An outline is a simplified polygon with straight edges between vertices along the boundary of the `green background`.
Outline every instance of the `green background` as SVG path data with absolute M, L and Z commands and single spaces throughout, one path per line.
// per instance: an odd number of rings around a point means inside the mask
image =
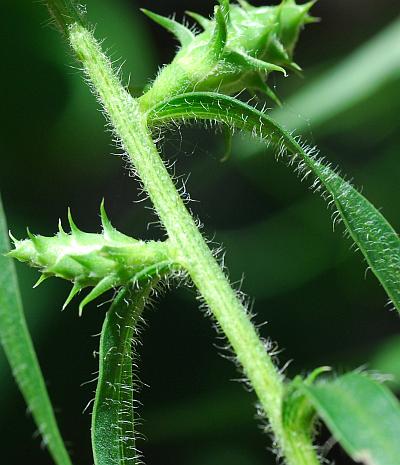
M 286 371 L 290 376 L 322 364 L 333 365 L 340 373 L 360 365 L 394 372 L 398 345 L 398 317 L 385 306 L 387 298 L 358 253 L 353 251 L 340 226 L 332 233 L 331 211 L 282 163 L 277 163 L 273 155 L 243 138 L 235 142 L 231 159 L 221 164 L 224 149 L 221 137 L 197 127 L 168 133 L 163 145 L 164 157 L 174 164 L 178 187 L 184 183 L 193 200 L 188 206 L 204 224 L 205 234 L 226 249 L 225 262 L 233 283 L 247 293 L 258 323 L 269 322 L 260 329 L 262 336 L 279 342 L 281 366 L 292 360 Z M 54 234 L 59 216 L 66 222 L 66 209 L 70 205 L 77 223 L 86 231 L 100 231 L 99 204 L 104 196 L 110 218 L 120 230 L 137 238 L 163 238 L 151 205 L 139 192 L 108 132 L 103 132 L 104 120 L 65 44 L 48 21 L 47 11 L 37 2 L 3 0 L 2 81 L 2 121 L 0 187 L 10 227 L 16 237 L 24 237 L 26 225 L 35 233 Z M 261 432 L 262 419 L 255 420 L 254 395 L 242 388 L 241 375 L 226 358 L 225 341 L 217 338 L 209 318 L 199 311 L 194 289 L 167 290 L 146 313 L 138 373 L 144 385 L 138 396 L 143 440 L 138 443 L 148 465 L 253 465 L 275 463 L 269 453 L 269 438 Z M 393 21 L 399 13 L 398 0 L 320 0 L 313 12 L 324 21 L 305 29 L 296 53 L 296 61 L 304 68 L 303 78 L 292 75 L 286 79 L 272 75 L 269 81 L 286 104 L 279 117 L 294 124 L 312 145 L 317 143 L 324 155 L 343 170 L 399 231 L 399 151 L 400 71 L 343 111 L 313 118 L 306 115 L 314 108 L 325 107 L 332 95 L 310 96 L 300 111 L 290 98 Z M 90 410 L 81 413 L 93 396 L 95 383 L 81 384 L 95 378 L 98 336 L 107 306 L 90 305 L 79 320 L 75 301 L 63 314 L 60 310 L 70 285 L 54 279 L 33 290 L 37 272 L 18 265 L 26 313 L 64 436 L 69 443 L 75 465 L 92 463 L 89 432 Z M 208 15 L 212 13 L 212 1 L 174 1 L 88 0 L 89 18 L 97 24 L 96 37 L 103 38 L 113 60 L 124 62 L 123 73 L 133 86 L 143 86 L 153 78 L 160 64 L 170 62 L 177 45 L 170 36 L 138 11 L 139 6 L 167 15 L 175 11 L 180 20 L 186 8 Z M 40 439 L 33 439 L 34 426 L 12 379 L 2 352 L 0 352 L 0 420 L 2 459 L 8 465 L 51 463 L 46 453 L 40 450 Z M 341 464 L 353 463 L 335 445 L 328 456 Z M 364 73 L 372 73 L 376 62 L 373 55 Z M 328 440 L 329 434 L 321 427 L 320 442 Z M 350 74 L 340 85 L 344 86 L 356 78 Z M 388 44 L 387 53 L 399 44 Z

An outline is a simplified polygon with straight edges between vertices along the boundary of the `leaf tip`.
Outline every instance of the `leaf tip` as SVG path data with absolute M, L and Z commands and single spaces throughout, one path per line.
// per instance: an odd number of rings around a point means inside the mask
M 74 284 L 62 307 L 62 311 L 66 310 L 65 309 L 69 304 L 75 296 L 78 293 L 82 290 L 83 286 L 77 282 L 74 283 Z
M 37 288 L 37 287 L 47 279 L 48 279 L 49 276 L 48 276 L 44 274 L 42 274 L 33 286 L 33 289 Z
M 108 234 L 114 231 L 114 228 L 111 223 L 106 212 L 104 198 L 103 198 L 100 205 L 100 213 L 101 221 L 104 233 Z
M 8 234 L 14 246 L 16 246 L 19 242 L 19 240 L 14 237 L 10 229 L 8 232 Z
M 81 233 L 81 232 L 77 226 L 76 225 L 72 217 L 72 215 L 70 207 L 68 207 L 68 220 L 70 228 L 72 233 L 78 234 Z

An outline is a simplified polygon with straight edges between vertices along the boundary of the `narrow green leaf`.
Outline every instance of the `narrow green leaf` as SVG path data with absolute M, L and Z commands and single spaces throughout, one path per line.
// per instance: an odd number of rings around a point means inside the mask
M 132 371 L 133 347 L 137 333 L 137 324 L 153 284 L 149 281 L 130 293 L 127 288 L 123 288 L 114 300 L 106 316 L 101 335 L 99 355 L 99 377 L 92 417 L 92 440 L 95 465 L 109 465 L 115 463 L 119 465 L 130 465 L 140 463 L 135 444 L 134 401 L 135 384 Z
M 304 385 L 303 388 L 320 416 L 349 455 L 357 462 L 369 465 L 398 465 L 400 456 L 400 404 L 390 390 L 364 374 L 356 373 L 349 373 L 332 381 L 308 386 Z
M 3 255 L 10 250 L 7 225 L 2 205 L 0 198 L 0 340 L 5 352 L 17 383 L 26 401 L 45 443 L 57 465 L 72 465 L 59 431 L 43 377 L 28 330 L 23 312 L 22 301 L 20 295 L 15 267 L 12 259 Z
M 304 180 L 311 174 L 315 179 L 312 187 L 317 191 L 322 191 L 324 198 L 328 197 L 336 207 L 338 216 L 344 223 L 348 232 L 366 259 L 369 266 L 379 280 L 397 309 L 400 311 L 400 240 L 398 235 L 380 212 L 348 182 L 343 179 L 338 173 L 320 159 L 314 149 L 307 148 L 271 118 L 264 113 L 234 98 L 215 93 L 203 93 L 199 92 L 180 95 L 162 103 L 151 110 L 149 116 L 149 124 L 160 125 L 172 120 L 191 120 L 195 119 L 214 120 L 234 128 L 245 130 L 277 147 L 281 155 L 289 154 L 287 159 L 290 165 L 295 165 L 297 171 Z

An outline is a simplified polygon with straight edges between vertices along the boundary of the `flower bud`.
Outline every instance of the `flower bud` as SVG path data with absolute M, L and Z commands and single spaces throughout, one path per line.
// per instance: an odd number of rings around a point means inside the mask
M 42 274 L 34 288 L 49 277 L 53 276 L 65 279 L 73 282 L 73 287 L 63 307 L 64 309 L 75 295 L 85 287 L 93 287 L 90 293 L 84 298 L 79 307 L 80 315 L 85 305 L 112 288 L 123 286 L 157 275 L 168 269 L 173 265 L 169 257 L 169 247 L 167 242 L 145 241 L 136 240 L 117 231 L 110 223 L 102 202 L 101 209 L 101 218 L 103 230 L 101 234 L 87 233 L 79 230 L 73 221 L 70 210 L 68 216 L 71 232 L 66 233 L 59 222 L 59 232 L 54 237 L 48 237 L 31 234 L 28 229 L 29 239 L 17 240 L 11 236 L 15 247 L 8 255 L 39 269 Z
M 218 91 L 225 94 L 234 94 L 245 89 L 263 92 L 277 102 L 277 97 L 264 81 L 272 71 L 278 71 L 286 74 L 286 69 L 301 69 L 292 59 L 293 52 L 300 31 L 304 24 L 315 21 L 308 13 L 314 1 L 298 6 L 294 0 L 283 0 L 279 6 L 254 7 L 242 0 L 236 5 L 230 5 L 228 1 L 220 1 L 220 6 L 216 7 L 214 18 L 210 20 L 195 13 L 188 12 L 199 24 L 204 31 L 196 35 L 183 25 L 171 19 L 163 17 L 146 10 L 141 10 L 152 19 L 175 35 L 181 44 L 181 48 L 170 65 L 163 69 L 150 88 L 141 98 L 141 104 L 146 109 L 163 100 L 179 93 L 198 91 Z

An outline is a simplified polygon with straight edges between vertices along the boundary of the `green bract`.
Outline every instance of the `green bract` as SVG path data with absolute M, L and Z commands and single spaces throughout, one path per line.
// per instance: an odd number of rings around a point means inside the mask
M 35 287 L 49 277 L 56 276 L 73 282 L 73 287 L 63 306 L 64 309 L 76 294 L 84 288 L 94 286 L 90 293 L 80 303 L 79 310 L 81 314 L 84 306 L 110 289 L 129 284 L 159 273 L 171 267 L 172 263 L 169 257 L 169 242 L 143 241 L 136 240 L 117 231 L 110 223 L 102 202 L 101 209 L 101 217 L 103 229 L 102 234 L 88 233 L 79 230 L 73 221 L 69 211 L 68 216 L 71 232 L 66 233 L 59 222 L 59 232 L 52 237 L 33 235 L 28 231 L 29 239 L 21 240 L 13 239 L 15 248 L 8 254 L 41 270 L 42 274 Z
M 195 13 L 188 12 L 201 26 L 205 31 L 196 35 L 183 25 L 171 19 L 160 16 L 147 10 L 143 10 L 149 17 L 174 34 L 182 45 L 171 64 L 163 69 L 149 90 L 140 98 L 143 108 L 148 108 L 168 97 L 190 90 L 211 91 L 218 89 L 223 94 L 234 94 L 244 89 L 264 92 L 277 102 L 277 98 L 265 82 L 265 78 L 271 71 L 279 71 L 286 74 L 285 68 L 300 69 L 292 60 L 292 55 L 300 30 L 304 24 L 315 21 L 308 13 L 314 2 L 297 5 L 295 0 L 283 0 L 279 6 L 254 7 L 244 1 L 239 1 L 240 5 L 231 5 L 227 2 L 220 1 L 221 6 L 216 8 L 213 20 L 209 20 Z

